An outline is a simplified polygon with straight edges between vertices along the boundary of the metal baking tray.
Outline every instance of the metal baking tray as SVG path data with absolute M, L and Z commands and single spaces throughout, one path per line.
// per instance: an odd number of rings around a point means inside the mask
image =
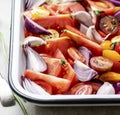
M 37 95 L 30 93 L 23 89 L 22 85 L 21 84 L 21 79 L 20 77 L 23 73 L 25 69 L 25 58 L 22 51 L 21 43 L 24 38 L 24 23 L 22 13 L 24 10 L 24 0 L 12 0 L 12 8 L 11 29 L 10 44 L 9 67 L 9 73 L 8 78 L 11 88 L 17 95 L 31 103 L 33 103 L 42 106 L 81 106 L 104 105 L 119 105 L 120 103 L 120 95 L 51 95 L 49 96 Z

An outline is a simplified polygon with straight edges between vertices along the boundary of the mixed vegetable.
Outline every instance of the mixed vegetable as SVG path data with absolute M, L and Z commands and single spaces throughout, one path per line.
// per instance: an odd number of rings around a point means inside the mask
M 23 51 L 26 57 L 26 69 L 23 74 L 21 78 L 24 89 L 28 91 L 36 94 L 45 95 L 54 95 L 58 94 L 69 95 L 78 95 L 97 94 L 95 95 L 104 94 L 120 94 L 120 31 L 120 4 L 119 0 L 84 0 L 84 2 L 81 0 L 47 0 L 36 6 L 34 5 L 29 8 L 25 7 L 25 10 L 23 14 L 25 20 L 24 24 L 25 26 L 24 30 L 25 34 L 25 38 L 22 45 L 23 47 Z

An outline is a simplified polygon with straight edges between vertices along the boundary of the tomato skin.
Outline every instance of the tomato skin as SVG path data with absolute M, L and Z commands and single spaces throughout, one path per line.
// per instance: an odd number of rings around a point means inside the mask
M 115 10 L 115 6 L 110 2 L 106 0 L 96 0 L 98 1 L 92 0 L 87 0 L 93 9 L 96 8 L 98 10 L 103 11 L 107 14 L 109 15 L 113 14 Z
M 113 62 L 107 58 L 106 58 L 102 56 L 94 56 L 96 57 L 92 57 L 90 60 L 90 64 L 93 69 L 99 72 L 103 72 L 108 71 L 112 68 L 113 64 Z
M 82 62 L 83 63 L 85 63 L 85 57 L 79 52 L 81 51 L 79 51 L 74 47 L 70 47 L 70 49 L 69 47 L 67 51 L 69 55 L 73 60 L 78 60 Z
M 72 18 L 70 14 L 65 14 L 63 15 L 49 16 L 44 17 L 37 19 L 32 20 L 34 21 L 38 24 L 45 28 L 49 29 L 49 28 L 58 30 L 59 32 L 65 28 L 65 25 L 69 25 L 74 27 L 75 25 L 75 19 L 73 17 Z
M 73 95 L 73 94 L 76 95 L 87 95 L 92 94 L 93 89 L 91 85 L 89 84 L 82 83 L 78 83 L 72 87 L 69 91 L 68 94 Z
M 113 63 L 113 67 L 112 65 L 111 71 L 118 73 L 120 73 L 120 62 L 119 61 L 116 61 Z
M 53 87 L 49 84 L 43 81 L 33 81 L 36 83 L 41 86 L 44 90 L 50 94 L 52 94 L 53 93 L 52 88 Z
M 61 60 L 56 58 L 44 57 L 43 58 L 45 61 L 47 65 L 47 70 L 48 71 L 44 72 L 50 75 L 53 75 L 57 77 L 59 77 L 61 74 L 63 69 L 62 68 Z
M 48 5 L 43 5 L 44 7 L 50 11 L 52 15 L 65 14 L 76 13 L 74 12 L 81 11 L 85 11 L 85 8 L 80 4 L 76 2 L 67 2 L 65 3 L 56 4 Z

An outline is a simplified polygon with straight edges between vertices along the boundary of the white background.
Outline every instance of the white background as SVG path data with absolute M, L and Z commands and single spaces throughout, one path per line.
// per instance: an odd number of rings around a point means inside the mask
M 105 107 L 106 106 L 99 107 L 101 106 L 95 107 L 77 107 L 42 107 L 36 106 L 27 102 L 23 102 L 29 114 L 30 115 L 120 115 L 120 106 L 113 106 Z M 6 42 L 6 46 L 7 52 L 9 51 L 9 47 L 10 33 L 10 28 L 11 10 L 11 0 L 0 0 L 0 32 L 2 32 L 4 36 Z M 23 115 L 22 111 L 17 102 L 16 103 L 14 106 L 10 107 L 3 107 L 0 103 L 0 115 Z M 7 72 L 8 68 L 7 67 L 7 63 L 5 59 L 4 60 L 3 52 L 1 44 L 1 40 L 0 42 L 0 72 L 3 74 L 4 78 L 7 78 Z

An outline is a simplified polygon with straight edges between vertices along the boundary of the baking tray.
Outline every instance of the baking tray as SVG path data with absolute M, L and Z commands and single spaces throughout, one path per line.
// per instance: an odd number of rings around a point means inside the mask
M 12 13 L 11 24 L 10 45 L 9 66 L 8 79 L 11 89 L 19 96 L 24 99 L 31 103 L 33 103 L 42 106 L 83 106 L 102 105 L 119 105 L 120 103 L 120 95 L 51 95 L 49 96 L 37 95 L 30 93 L 23 89 L 23 88 L 21 85 L 21 78 L 20 78 L 23 73 L 25 69 L 25 59 L 24 55 L 22 51 L 21 42 L 23 41 L 24 37 L 24 32 L 23 30 L 24 26 L 22 13 L 24 10 L 24 0 L 12 0 Z

